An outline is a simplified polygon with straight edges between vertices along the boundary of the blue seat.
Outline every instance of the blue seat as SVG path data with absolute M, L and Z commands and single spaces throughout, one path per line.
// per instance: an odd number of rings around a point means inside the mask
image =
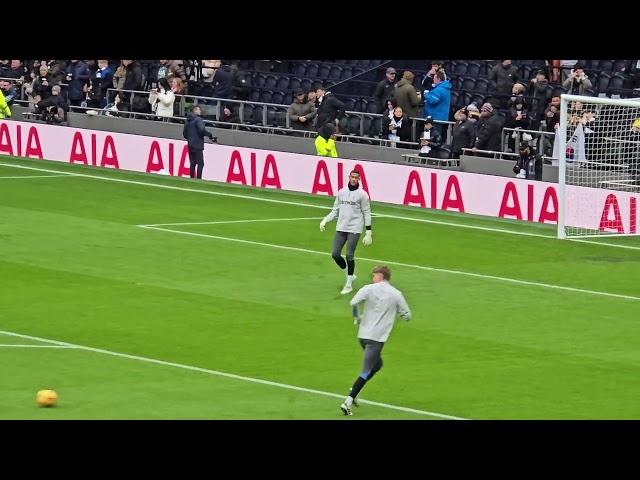
M 275 91 L 277 92 L 274 92 L 271 98 L 271 103 L 282 104 L 284 104 L 286 95 L 285 93 L 280 91 Z
M 468 65 L 466 75 L 470 77 L 476 77 L 480 74 L 481 68 L 481 67 L 480 63 L 476 62 L 469 62 Z
M 319 65 L 315 63 L 308 63 L 307 66 L 305 76 L 311 78 L 317 78 L 318 74 Z
M 346 98 L 348 99 L 343 99 L 343 103 L 345 104 L 345 110 L 348 111 L 354 111 L 355 107 L 355 100 L 352 98 Z
M 369 113 L 378 113 L 378 106 L 376 101 L 370 101 L 367 105 L 366 112 Z
M 453 70 L 453 74 L 454 73 L 458 75 L 466 75 L 467 73 L 468 64 L 465 62 L 455 62 Z
M 305 76 L 307 71 L 307 64 L 305 63 L 297 63 L 295 66 L 293 73 L 298 76 Z
M 461 85 L 460 88 L 465 91 L 470 91 L 475 90 L 476 83 L 476 79 L 467 77 L 467 78 L 462 79 Z
M 306 92 L 307 92 L 312 89 L 313 83 L 310 79 L 304 78 L 305 79 L 301 79 L 300 86 L 300 88 Z
M 361 117 L 359 116 L 349 116 L 347 120 L 348 133 L 355 135 L 360 135 L 360 131 Z
M 477 80 L 476 78 L 475 89 L 477 91 L 483 93 L 487 92 L 488 90 L 489 83 L 487 79 L 482 78 L 478 78 Z
M 277 81 L 275 88 L 279 90 L 286 90 L 290 88 L 290 81 L 289 77 L 279 77 Z
M 271 103 L 271 102 L 273 95 L 273 91 L 267 90 L 262 90 L 260 96 L 260 100 L 258 101 L 265 103 Z
M 265 78 L 264 88 L 267 89 L 275 89 L 277 84 L 278 78 L 272 75 L 267 75 Z
M 605 72 L 603 72 L 598 76 L 598 80 L 593 84 L 597 92 L 604 92 L 608 89 L 609 83 L 610 78 L 611 78 L 609 74 Z
M 252 82 L 253 86 L 257 88 L 264 88 L 266 80 L 266 76 L 261 74 L 257 74 L 253 77 Z
M 349 67 L 344 67 L 342 70 L 340 78 L 340 80 L 345 80 L 351 77 L 352 75 L 352 69 Z
M 292 90 L 295 90 L 301 88 L 301 84 L 302 82 L 300 78 L 293 77 L 289 79 L 289 84 L 288 88 Z
M 332 66 L 329 71 L 329 73 L 328 77 L 331 79 L 335 80 L 339 80 L 341 77 L 343 69 L 339 66 Z
M 321 79 L 327 79 L 329 75 L 330 71 L 330 67 L 326 65 L 320 65 L 318 69 L 317 76 Z
M 598 69 L 603 72 L 607 72 L 608 73 L 613 72 L 613 61 L 611 60 L 601 60 L 599 64 L 599 65 Z

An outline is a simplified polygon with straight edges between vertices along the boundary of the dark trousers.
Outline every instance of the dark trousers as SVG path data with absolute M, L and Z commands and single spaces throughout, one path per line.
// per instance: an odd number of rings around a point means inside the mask
M 190 177 L 195 179 L 196 173 L 196 166 L 197 168 L 197 178 L 201 179 L 204 165 L 203 150 L 197 150 L 190 148 L 188 149 L 190 161 Z

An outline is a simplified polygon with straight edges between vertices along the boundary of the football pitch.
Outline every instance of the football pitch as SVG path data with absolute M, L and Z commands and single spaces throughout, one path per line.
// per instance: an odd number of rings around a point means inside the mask
M 335 220 L 322 234 L 317 226 L 333 205 L 333 198 L 0 156 L 0 419 L 425 419 L 639 419 L 640 410 L 640 239 L 631 237 L 564 241 L 555 240 L 555 227 L 372 202 L 374 245 L 357 247 L 355 291 L 370 281 L 375 264 L 387 264 L 392 270 L 392 283 L 403 291 L 414 316 L 410 323 L 398 320 L 383 353 L 384 367 L 363 390 L 361 405 L 350 418 L 342 416 L 339 406 L 359 372 L 362 357 L 348 303 L 352 295 L 339 295 L 345 278 L 330 256 Z M 45 387 L 59 392 L 59 406 L 48 409 L 36 407 L 35 393 Z

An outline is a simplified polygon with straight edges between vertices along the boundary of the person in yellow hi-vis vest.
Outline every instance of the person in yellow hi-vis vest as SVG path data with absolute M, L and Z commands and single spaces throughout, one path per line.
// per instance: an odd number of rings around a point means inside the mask
M 338 157 L 336 148 L 335 141 L 332 137 L 335 132 L 335 127 L 331 124 L 326 124 L 319 128 L 318 135 L 315 141 L 316 151 L 318 156 Z
M 11 111 L 5 99 L 4 95 L 0 88 L 0 119 L 5 118 L 11 117 Z

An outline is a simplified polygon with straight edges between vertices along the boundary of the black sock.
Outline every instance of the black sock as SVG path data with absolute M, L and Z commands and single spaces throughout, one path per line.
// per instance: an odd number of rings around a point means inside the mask
M 355 260 L 347 260 L 348 272 L 349 275 L 353 275 L 355 268 Z
M 341 269 L 345 269 L 347 266 L 347 264 L 345 260 L 342 256 L 333 256 L 333 258 L 334 260 Z
M 359 376 L 354 383 L 349 394 L 349 396 L 350 396 L 355 399 L 356 397 L 364 386 L 366 383 L 368 381 Z

